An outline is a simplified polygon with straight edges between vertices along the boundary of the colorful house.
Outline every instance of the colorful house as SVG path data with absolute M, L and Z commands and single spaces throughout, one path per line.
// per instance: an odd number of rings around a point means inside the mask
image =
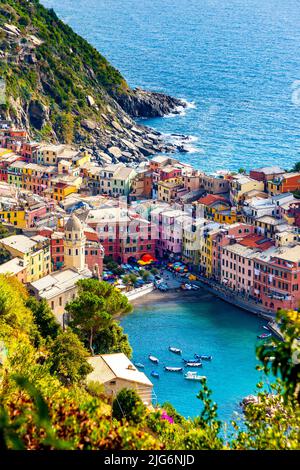
M 264 181 L 258 181 L 249 177 L 245 175 L 237 175 L 233 176 L 230 182 L 230 199 L 233 205 L 237 205 L 242 203 L 247 193 L 254 190 L 260 191 L 264 191 Z
M 14 235 L 7 237 L 0 240 L 0 246 L 8 251 L 13 257 L 17 257 L 23 260 L 26 268 L 26 276 L 27 282 L 32 282 L 45 276 L 51 272 L 50 244 L 48 239 L 39 235 L 32 237 L 31 238 L 23 235 Z
M 274 195 L 288 192 L 299 191 L 300 189 L 300 173 L 295 172 L 293 173 L 286 173 L 273 179 L 273 180 L 268 181 L 267 185 L 267 189 L 270 195 Z
M 273 247 L 266 251 L 257 255 L 254 261 L 254 294 L 264 307 L 274 313 L 281 309 L 288 309 L 298 310 L 300 306 L 300 273 L 299 269 L 300 263 L 300 244 L 282 247 Z

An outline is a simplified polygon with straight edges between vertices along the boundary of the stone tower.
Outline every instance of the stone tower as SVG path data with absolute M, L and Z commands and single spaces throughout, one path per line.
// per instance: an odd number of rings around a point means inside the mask
M 85 247 L 86 239 L 81 222 L 75 214 L 72 214 L 68 220 L 65 226 L 64 247 L 64 260 L 65 268 L 73 268 L 79 271 L 83 271 L 86 267 L 85 262 Z

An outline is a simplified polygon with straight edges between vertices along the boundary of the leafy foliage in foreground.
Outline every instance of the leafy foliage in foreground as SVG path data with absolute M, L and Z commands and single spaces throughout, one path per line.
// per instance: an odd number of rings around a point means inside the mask
M 137 424 L 143 421 L 144 415 L 145 417 L 146 408 L 141 399 L 135 390 L 123 388 L 117 395 L 113 402 L 112 411 L 112 416 L 120 421 L 124 418 L 128 421 Z
M 104 390 L 95 383 L 85 385 L 84 378 L 87 372 L 84 347 L 75 334 L 70 331 L 55 331 L 49 312 L 37 315 L 36 306 L 32 304 L 32 312 L 28 307 L 30 303 L 25 288 L 12 278 L 0 277 L 0 449 L 97 449 L 101 450 L 142 449 L 238 449 L 299 449 L 300 412 L 298 399 L 299 373 L 297 360 L 299 329 L 299 313 L 289 312 L 283 315 L 281 326 L 285 339 L 285 343 L 272 342 L 259 349 L 258 354 L 263 360 L 263 367 L 268 374 L 271 365 L 278 376 L 277 383 L 271 385 L 267 393 L 260 383 L 256 402 L 246 406 L 242 415 L 234 422 L 232 432 L 224 428 L 217 415 L 217 405 L 212 401 L 211 393 L 204 379 L 199 394 L 199 416 L 194 419 L 186 419 L 179 415 L 172 405 L 166 404 L 162 407 L 173 422 L 163 419 L 162 409 L 145 411 L 133 392 L 121 391 L 118 398 L 124 413 L 119 413 L 115 402 L 112 410 L 103 396 Z M 105 300 L 102 306 L 114 297 L 109 286 L 88 283 L 92 295 L 103 295 Z M 119 312 L 120 304 L 117 297 L 111 305 L 111 314 Z M 47 316 L 52 327 L 47 328 L 45 320 Z M 87 284 L 81 287 L 81 294 L 86 290 Z

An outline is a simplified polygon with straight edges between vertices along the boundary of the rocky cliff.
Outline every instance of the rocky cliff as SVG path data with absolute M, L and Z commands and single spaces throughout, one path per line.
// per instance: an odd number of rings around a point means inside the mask
M 0 76 L 6 85 L 6 101 L 0 105 L 0 113 L 3 118 L 10 119 L 19 126 L 25 126 L 32 138 L 55 142 L 76 143 L 91 149 L 101 161 L 138 161 L 157 152 L 174 152 L 178 147 L 165 142 L 159 134 L 146 127 L 138 125 L 132 119 L 138 117 L 155 117 L 177 111 L 178 106 L 186 106 L 182 101 L 163 94 L 150 92 L 139 89 L 131 89 L 120 73 L 92 46 L 58 18 L 53 10 L 46 9 L 36 0 L 0 0 Z

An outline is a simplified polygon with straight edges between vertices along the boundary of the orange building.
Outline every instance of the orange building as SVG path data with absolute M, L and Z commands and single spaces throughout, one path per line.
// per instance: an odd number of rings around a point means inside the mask
M 292 172 L 294 173 L 286 173 L 272 180 L 268 181 L 267 187 L 269 194 L 274 195 L 289 192 L 300 190 L 300 173 Z

